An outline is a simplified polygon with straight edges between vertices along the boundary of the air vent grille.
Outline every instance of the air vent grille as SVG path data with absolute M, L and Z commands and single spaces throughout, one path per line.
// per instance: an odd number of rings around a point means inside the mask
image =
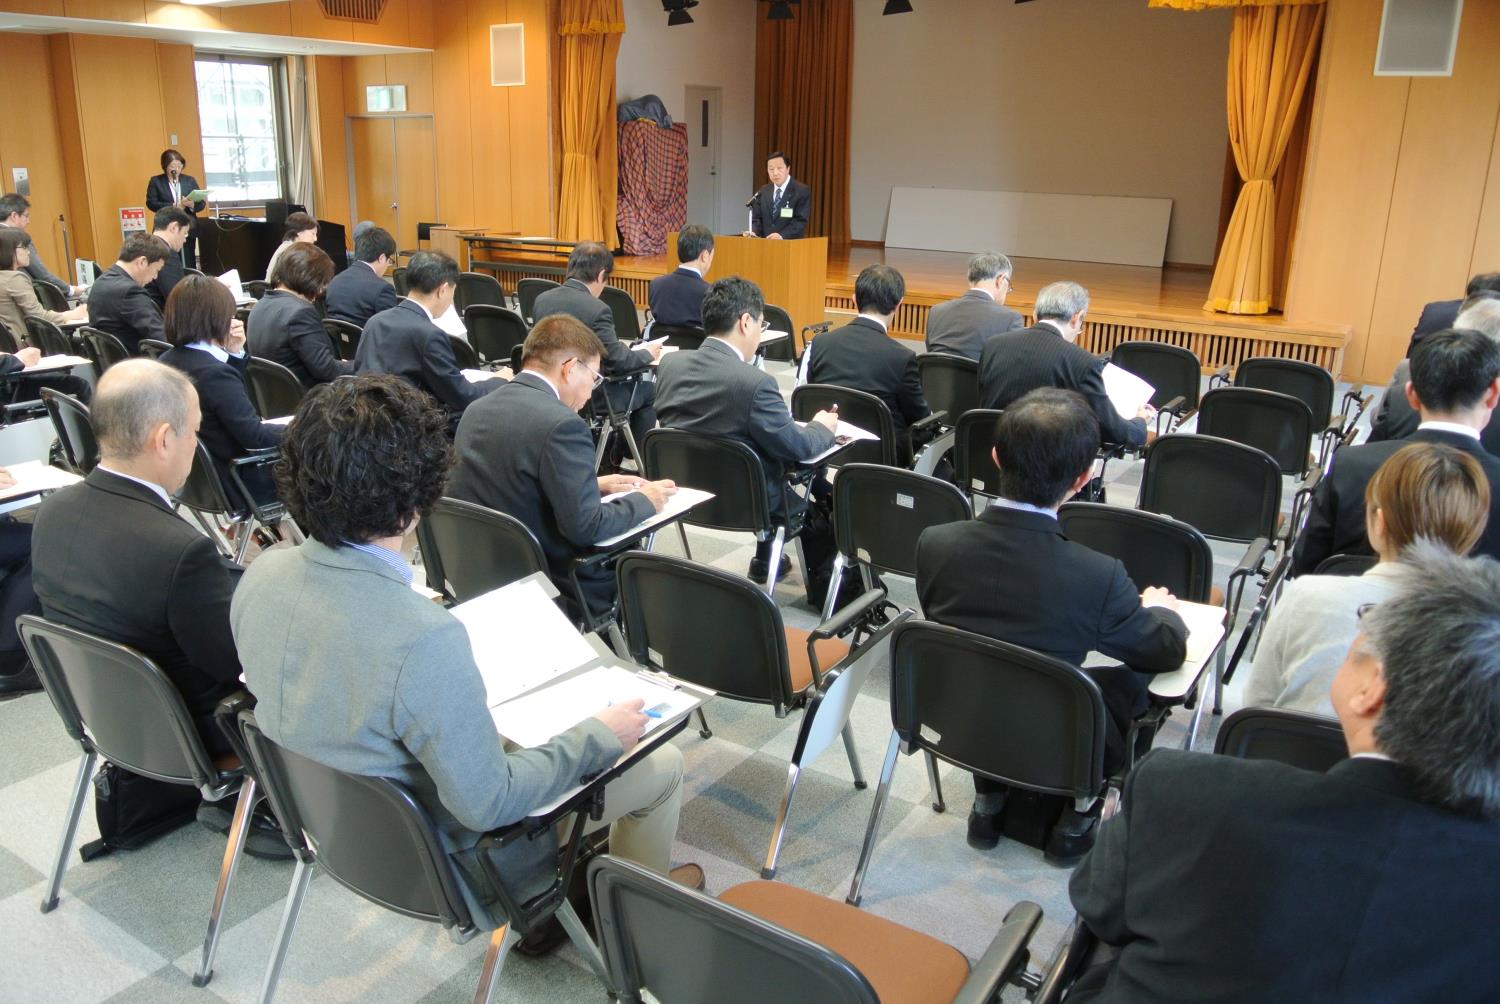
M 363 22 L 373 24 L 379 21 L 387 0 L 319 0 L 323 12 L 330 18 Z

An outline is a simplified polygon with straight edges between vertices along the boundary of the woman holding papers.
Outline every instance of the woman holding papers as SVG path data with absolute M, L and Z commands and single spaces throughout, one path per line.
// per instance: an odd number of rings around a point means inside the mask
M 1413 443 L 1389 457 L 1368 483 L 1365 493 L 1367 534 L 1379 562 L 1361 576 L 1303 575 L 1290 582 L 1263 631 L 1245 693 L 1245 706 L 1269 705 L 1332 716 L 1331 683 L 1359 629 L 1359 619 L 1363 609 L 1395 594 L 1404 572 L 1404 561 L 1418 545 L 1442 546 L 1460 555 L 1468 553 L 1484 531 L 1489 510 L 1489 485 L 1477 461 L 1454 447 L 1432 443 Z
M 197 215 L 207 207 L 206 191 L 202 189 L 197 179 L 184 173 L 186 161 L 182 153 L 174 149 L 166 149 L 160 156 L 162 174 L 149 178 L 145 199 L 146 208 L 153 213 L 170 206 L 180 208 L 192 218 L 191 233 L 182 250 L 184 266 L 191 268 L 196 267 L 196 247 Z

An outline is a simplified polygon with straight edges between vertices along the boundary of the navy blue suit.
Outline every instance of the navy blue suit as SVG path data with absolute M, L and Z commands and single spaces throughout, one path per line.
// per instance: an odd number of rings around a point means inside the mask
M 503 385 L 505 381 L 493 380 L 471 384 L 459 369 L 449 335 L 434 324 L 420 303 L 407 299 L 371 318 L 365 327 L 354 360 L 356 373 L 381 372 L 397 374 L 435 398 L 449 411 L 450 431 L 456 430 L 460 416 L 469 404 Z
M 652 316 L 659 323 L 675 326 L 702 328 L 701 307 L 709 285 L 698 271 L 683 264 L 673 272 L 652 279 L 649 288 L 648 301 Z
M 200 437 L 213 459 L 225 490 L 232 502 L 244 503 L 230 477 L 230 461 L 256 450 L 279 446 L 285 427 L 264 424 L 250 399 L 246 375 L 250 356 L 231 357 L 222 363 L 210 353 L 196 348 L 180 347 L 164 353 L 159 361 L 185 372 L 197 389 L 201 413 Z M 252 466 L 240 471 L 241 477 L 256 503 L 265 504 L 275 500 L 275 491 L 268 468 Z
M 387 282 L 366 263 L 356 262 L 334 277 L 327 289 L 325 297 L 328 317 L 348 321 L 362 327 L 376 314 L 396 306 L 400 300 L 393 285 Z

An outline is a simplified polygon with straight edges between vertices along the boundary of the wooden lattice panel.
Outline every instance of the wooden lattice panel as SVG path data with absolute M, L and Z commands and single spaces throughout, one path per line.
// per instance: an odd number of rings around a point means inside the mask
M 330 18 L 371 23 L 378 23 L 388 0 L 319 0 L 320 6 L 324 14 Z

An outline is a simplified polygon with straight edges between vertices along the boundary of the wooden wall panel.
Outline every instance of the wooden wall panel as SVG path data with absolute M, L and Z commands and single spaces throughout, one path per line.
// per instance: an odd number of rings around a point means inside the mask
M 511 133 L 510 89 L 491 86 L 489 39 L 489 25 L 511 21 L 506 0 L 470 0 L 468 7 L 468 32 L 465 40 L 470 78 L 469 128 L 474 178 L 474 221 L 475 225 L 505 230 L 515 230 L 513 178 L 510 153 L 512 144 Z
M 1489 173 L 1486 182 L 1484 204 L 1480 217 L 1469 269 L 1469 274 L 1500 271 L 1500 117 L 1497 117 L 1495 140 L 1491 147 Z
M 468 11 L 456 5 L 433 23 L 433 42 L 436 49 L 432 69 L 435 108 L 442 110 L 435 117 L 436 146 L 438 151 L 438 212 L 445 222 L 456 227 L 479 227 L 481 219 L 475 212 L 475 172 L 472 154 L 470 109 L 471 101 L 471 81 L 467 55 Z
M 352 237 L 346 125 L 344 74 L 349 58 L 320 56 L 309 61 L 309 85 L 312 90 L 313 145 L 315 208 L 319 218 L 344 224 Z
M 434 0 L 408 0 L 407 6 L 408 14 L 407 45 L 422 48 L 433 48 L 434 42 L 435 16 L 437 12 L 434 5 Z M 443 3 L 442 17 L 449 17 L 452 8 L 451 4 Z
M 64 257 L 58 215 L 68 213 L 67 186 L 58 127 L 51 110 L 56 106 L 47 39 L 38 35 L 0 33 L 0 50 L 6 54 L 8 99 L 14 107 L 34 110 L 33 115 L 0 115 L 0 190 L 13 191 L 11 168 L 26 167 L 31 187 L 32 216 L 29 231 L 43 262 L 61 277 L 71 271 Z
M 132 22 L 145 22 L 145 0 L 65 0 L 64 5 L 65 16 L 79 18 Z
M 89 195 L 90 164 L 87 157 L 82 126 L 78 87 L 74 71 L 73 45 L 74 35 L 53 35 L 48 38 L 60 152 L 67 184 L 66 200 L 75 256 L 99 260 L 94 234 L 94 215 Z
M 224 26 L 218 11 L 212 8 L 192 6 L 176 2 L 147 2 L 145 11 L 146 23 L 157 25 L 195 29 L 222 30 Z
M 381 57 L 385 62 L 386 84 L 404 84 L 407 89 L 407 112 L 413 114 L 434 114 L 433 77 L 433 56 L 429 53 L 397 54 Z
M 385 56 L 345 57 L 343 79 L 343 106 L 347 115 L 360 115 L 367 113 L 366 94 L 367 86 L 378 86 L 393 82 L 388 80 Z
M 286 2 L 272 3 L 223 8 L 218 10 L 218 15 L 224 28 L 232 31 L 253 32 L 290 36 L 295 34 L 292 24 L 291 4 Z
M 177 136 L 175 146 L 191 166 L 189 171 L 202 182 L 204 178 L 202 144 L 193 49 L 189 46 L 157 43 L 156 50 L 160 99 L 163 118 L 163 131 L 160 137 L 160 152 L 172 144 L 172 134 Z
M 299 37 L 328 39 L 342 41 L 354 41 L 353 22 L 326 18 L 316 0 L 290 0 L 292 33 Z
M 51 16 L 65 16 L 64 0 L 6 0 L 3 9 L 9 12 L 37 14 Z
M 409 34 L 407 0 L 387 0 L 379 21 L 375 24 L 367 24 L 360 22 L 351 22 L 353 41 L 362 43 L 392 45 L 407 45 Z
M 546 0 L 509 0 L 509 21 L 524 23 L 526 82 L 525 86 L 500 89 L 509 92 L 510 118 L 510 151 L 512 186 L 517 195 L 512 227 L 526 235 L 550 235 L 553 231 L 551 139 L 549 125 L 551 109 L 549 81 L 549 39 L 551 34 Z

